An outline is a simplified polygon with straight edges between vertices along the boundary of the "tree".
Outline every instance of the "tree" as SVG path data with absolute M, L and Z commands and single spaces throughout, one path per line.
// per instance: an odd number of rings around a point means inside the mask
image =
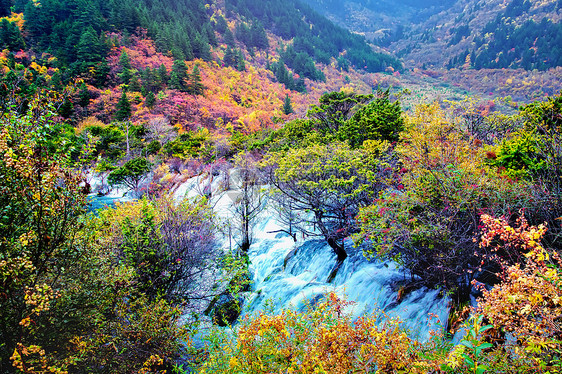
M 241 50 L 237 50 L 236 57 L 236 69 L 239 71 L 245 71 L 246 69 L 245 60 L 243 52 Z
M 334 142 L 326 145 L 315 144 L 299 149 L 291 149 L 286 152 L 277 152 L 269 154 L 265 164 L 270 168 L 269 174 L 270 182 L 276 188 L 276 193 L 286 195 L 292 202 L 292 209 L 303 213 L 304 217 L 310 211 L 309 218 L 303 218 L 306 225 L 299 228 L 309 235 L 320 236 L 324 238 L 337 256 L 337 262 L 330 278 L 331 280 L 347 256 L 343 240 L 358 229 L 356 218 L 359 208 L 369 203 L 374 196 L 387 187 L 392 169 L 387 162 L 374 156 L 381 150 L 352 150 L 344 143 Z
M 15 22 L 11 22 L 4 18 L 0 22 L 0 48 L 10 50 L 14 52 L 25 48 L 25 43 L 20 31 Z
M 284 100 L 283 109 L 284 114 L 288 115 L 294 112 L 292 107 L 290 98 L 288 94 L 287 94 Z
M 164 64 L 161 64 L 159 68 L 158 69 L 157 74 L 162 85 L 167 85 L 169 81 L 169 77 L 170 78 L 167 72 L 167 70 Z
M 118 185 L 125 186 L 136 192 L 138 190 L 139 184 L 150 170 L 151 165 L 145 158 L 139 157 L 128 161 L 122 166 L 112 171 L 107 178 L 110 185 Z
M 135 269 L 135 275 L 139 283 L 139 289 L 152 300 L 162 297 L 170 301 L 182 302 L 192 307 L 191 302 L 212 298 L 211 286 L 201 281 L 200 274 L 204 271 L 211 271 L 218 254 L 214 245 L 213 234 L 215 227 L 213 214 L 205 199 L 194 200 L 186 199 L 177 204 L 169 194 L 155 200 L 148 200 L 146 197 L 126 208 L 106 212 L 103 217 L 103 221 L 117 220 L 107 224 L 119 226 L 118 235 L 115 239 L 126 263 Z M 138 211 L 138 215 L 132 213 Z
M 123 121 L 129 118 L 131 114 L 131 106 L 126 94 L 126 91 L 123 91 L 121 97 L 116 106 L 116 111 L 114 115 L 114 118 L 118 121 Z
M 123 49 L 120 55 L 119 62 L 120 72 L 118 75 L 121 80 L 123 84 L 127 85 L 129 84 L 132 77 L 132 69 L 128 55 L 125 49 Z
M 151 108 L 153 108 L 156 101 L 156 98 L 153 92 L 151 91 L 149 91 L 147 95 L 146 94 L 145 103 L 146 107 L 153 109 Z
M 366 103 L 372 99 L 373 95 L 368 95 L 356 94 L 352 92 L 333 92 L 322 95 L 319 101 L 319 105 L 312 105 L 306 115 L 313 120 L 317 129 L 323 134 L 330 133 L 337 133 L 341 126 L 350 118 L 352 111 L 357 105 Z
M 85 108 L 86 107 L 90 104 L 90 101 L 91 97 L 88 89 L 85 83 L 83 81 L 80 86 L 79 97 L 79 99 L 78 103 L 81 107 Z
M 436 103 L 418 107 L 415 116 L 411 117 L 409 130 L 402 135 L 402 142 L 395 148 L 402 166 L 395 176 L 396 192 L 382 195 L 368 206 L 361 209 L 358 217 L 361 227 L 360 236 L 369 240 L 371 246 L 364 252 L 367 257 L 391 258 L 399 262 L 423 283 L 430 287 L 438 285 L 454 292 L 459 300 L 467 300 L 472 285 L 470 281 L 476 277 L 490 277 L 497 270 L 496 265 L 485 258 L 480 257 L 481 249 L 473 240 L 478 230 L 480 213 L 500 215 L 530 207 L 534 204 L 523 191 L 530 188 L 524 183 L 504 178 L 486 165 L 486 152 L 481 143 L 458 130 L 458 124 L 451 124 Z M 506 261 L 517 261 L 514 257 L 505 255 Z
M 199 66 L 198 64 L 195 64 L 193 68 L 192 72 L 189 76 L 189 81 L 188 85 L 187 92 L 193 95 L 203 95 L 205 87 L 204 86 L 201 81 L 200 71 Z
M 223 60 L 224 65 L 228 67 L 236 66 L 237 58 L 236 48 L 234 51 L 230 46 L 227 46 Z
M 5 17 L 10 15 L 10 9 L 12 1 L 10 0 L 0 0 L 0 17 Z
M 48 140 L 56 134 L 57 125 L 52 121 L 54 117 L 48 109 L 35 107 L 25 117 L 6 112 L 0 119 L 0 223 L 0 310 L 0 372 L 10 372 L 14 370 L 10 357 L 17 353 L 21 355 L 29 346 L 40 345 L 47 349 L 45 359 L 50 358 L 52 351 L 44 345 L 59 339 L 65 341 L 64 329 L 74 329 L 55 313 L 50 312 L 56 305 L 64 302 L 66 293 L 65 284 L 81 261 L 83 252 L 75 244 L 76 235 L 81 226 L 80 216 L 85 207 L 85 196 L 80 185 L 81 177 L 67 168 L 69 159 L 62 153 L 49 153 Z
M 238 171 L 237 184 L 235 181 L 235 187 L 239 193 L 234 199 L 232 208 L 235 216 L 236 228 L 239 233 L 239 247 L 242 252 L 247 252 L 250 247 L 253 238 L 252 229 L 257 216 L 263 208 L 263 197 L 261 191 L 261 182 L 256 160 L 249 153 L 243 152 L 236 156 L 235 166 Z
M 351 147 L 354 148 L 361 146 L 365 140 L 386 140 L 391 142 L 395 142 L 399 140 L 399 134 L 404 128 L 404 119 L 402 116 L 402 110 L 398 101 L 391 103 L 389 99 L 389 90 L 383 92 L 379 91 L 379 95 L 374 100 L 363 106 L 349 119 L 340 127 L 339 131 L 340 139 L 348 141 Z
M 135 73 L 131 76 L 130 83 L 128 89 L 131 92 L 140 92 L 142 88 L 138 77 Z
M 81 35 L 76 50 L 76 56 L 79 61 L 84 63 L 84 67 L 92 67 L 96 64 L 104 60 L 106 46 L 100 41 L 99 37 L 91 25 Z M 123 60 L 124 65 L 119 65 L 123 70 L 127 64 L 127 61 Z M 130 69 L 130 63 L 127 68 Z M 120 59 L 120 64 L 121 64 L 121 57 Z
M 187 67 L 184 60 L 175 60 L 172 67 L 172 71 L 170 75 L 170 87 L 177 90 L 184 92 L 188 92 L 189 90 L 187 82 Z

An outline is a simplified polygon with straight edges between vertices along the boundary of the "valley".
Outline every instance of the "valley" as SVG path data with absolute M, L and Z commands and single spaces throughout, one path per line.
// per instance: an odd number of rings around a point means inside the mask
M 560 371 L 561 312 L 562 152 L 562 1 L 545 0 L 351 1 L 315 0 L 0 0 L 0 373 L 343 373 L 368 372 L 463 373 L 539 373 Z

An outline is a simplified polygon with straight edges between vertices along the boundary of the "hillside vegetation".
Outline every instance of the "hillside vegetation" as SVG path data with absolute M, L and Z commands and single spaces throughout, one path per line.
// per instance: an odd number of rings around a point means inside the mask
M 339 373 L 362 372 L 463 373 L 552 373 L 561 371 L 562 259 L 562 99 L 558 61 L 547 56 L 557 39 L 559 2 L 427 2 L 401 1 L 396 7 L 408 10 L 428 32 L 420 39 L 414 28 L 379 43 L 403 50 L 407 65 L 420 64 L 408 73 L 396 57 L 378 51 L 361 36 L 342 29 L 297 0 L 170 1 L 0 0 L 0 367 L 1 373 Z M 249 258 L 255 228 L 266 200 L 275 208 L 281 236 L 318 238 L 333 252 L 327 284 L 349 267 L 350 240 L 366 261 L 394 261 L 404 273 L 395 304 L 413 290 L 438 289 L 452 301 L 448 320 L 424 343 L 383 312 L 354 319 L 347 313 L 351 303 L 329 292 L 300 311 L 286 308 L 276 315 L 263 310 L 238 322 L 244 298 L 252 287 Z M 526 37 L 531 40 L 538 26 L 553 33 L 534 45 L 531 67 L 548 71 L 490 69 L 488 58 L 514 69 L 524 63 Z M 126 191 L 131 200 L 92 211 L 91 199 L 103 197 L 111 190 Z M 481 100 L 460 97 L 476 85 L 490 96 L 514 93 L 515 99 Z M 220 218 L 215 204 L 223 193 L 233 197 L 229 216 Z M 463 6 L 468 10 L 454 22 L 427 27 Z M 178 191 L 194 181 L 196 185 L 183 197 Z M 512 36 L 520 45 L 505 51 Z M 365 4 L 372 8 L 389 3 L 382 1 Z M 467 57 L 455 57 L 471 45 Z

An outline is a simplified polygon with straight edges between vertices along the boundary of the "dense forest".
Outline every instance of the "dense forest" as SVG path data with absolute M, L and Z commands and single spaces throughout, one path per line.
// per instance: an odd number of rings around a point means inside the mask
M 530 1 L 509 1 L 479 34 L 461 20 L 445 31 L 448 47 L 461 52 L 450 60 L 451 70 L 407 69 L 399 59 L 379 50 L 360 35 L 344 30 L 298 0 L 153 1 L 45 0 L 0 0 L 0 373 L 195 373 L 553 373 L 561 370 L 562 252 L 562 92 L 556 93 L 558 20 L 511 22 L 537 9 Z M 293 281 L 326 287 L 301 307 L 287 304 L 273 309 L 274 299 L 253 314 L 243 312 L 268 291 L 256 288 L 257 280 L 276 282 L 293 258 L 311 250 L 310 259 L 326 248 L 325 278 Z M 355 301 L 327 288 L 348 272 L 366 284 L 385 275 L 388 268 L 400 275 L 390 286 L 388 305 L 372 314 L 352 315 Z M 404 327 L 406 322 L 386 312 L 389 305 L 407 309 L 409 297 L 432 292 L 446 305 L 446 316 L 426 338 Z M 275 254 L 282 264 L 261 275 L 255 249 L 265 220 L 276 220 L 275 230 L 265 234 L 287 239 L 291 246 Z M 506 95 L 526 90 L 533 99 L 517 103 L 511 98 L 450 98 L 461 83 Z M 400 1 L 399 6 L 429 11 L 428 20 L 459 3 Z M 362 263 L 381 265 L 378 273 L 358 272 Z M 374 1 L 363 5 L 375 8 L 389 3 Z M 431 86 L 423 95 L 409 89 Z M 487 4 L 469 3 L 474 12 Z M 427 30 L 428 40 L 441 30 Z M 545 6 L 557 11 L 560 1 Z M 470 49 L 464 48 L 468 38 L 475 41 Z M 367 289 L 375 295 L 389 290 Z M 97 201 L 114 201 L 98 208 Z M 335 2 L 322 3 L 336 10 Z
M 562 60 L 560 56 L 560 46 L 562 42 L 562 25 L 558 22 L 554 22 L 545 17 L 538 22 L 531 19 L 519 24 L 513 21 L 527 12 L 531 7 L 531 2 L 526 0 L 515 0 L 508 5 L 503 12 L 497 15 L 495 19 L 486 24 L 481 33 L 482 37 L 475 37 L 474 42 L 474 47 L 449 61 L 448 67 L 463 66 L 467 60 L 474 69 L 491 68 L 516 68 L 521 67 L 527 70 L 544 70 L 558 66 L 562 66 Z M 470 33 L 468 26 L 457 28 L 450 44 L 457 44 L 464 37 L 468 37 Z M 562 3 L 551 4 L 555 11 L 562 9 Z

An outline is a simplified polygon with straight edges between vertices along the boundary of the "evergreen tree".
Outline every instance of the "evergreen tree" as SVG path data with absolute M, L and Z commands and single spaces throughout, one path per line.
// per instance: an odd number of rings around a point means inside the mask
M 151 91 L 149 91 L 145 99 L 145 106 L 149 108 L 153 108 L 154 105 L 156 100 L 154 93 Z
M 118 121 L 123 121 L 129 118 L 131 114 L 131 108 L 130 103 L 127 97 L 126 92 L 127 91 L 123 90 L 122 95 L 116 106 L 116 112 L 114 116 L 114 118 Z
M 228 27 L 224 33 L 224 42 L 230 47 L 234 47 L 236 43 L 235 40 L 233 33 L 231 32 L 229 28 Z
M 68 98 L 70 97 L 65 97 L 65 98 L 61 106 L 58 108 L 57 113 L 62 117 L 66 119 L 67 119 L 71 116 L 74 111 L 74 107 L 72 101 Z
M 170 75 L 170 87 L 177 90 L 184 92 L 188 92 L 188 87 L 186 83 L 188 77 L 187 74 L 187 67 L 184 60 L 175 60 L 173 64 L 172 71 Z
M 237 58 L 236 69 L 239 71 L 245 71 L 246 69 L 244 56 L 242 52 L 243 51 L 238 50 L 237 53 Z
M 188 93 L 192 94 L 193 95 L 203 95 L 205 87 L 204 86 L 201 81 L 200 70 L 198 64 L 196 64 L 193 69 L 192 73 L 190 74 L 189 79 Z
M 211 60 L 210 45 L 206 35 L 197 33 L 192 43 L 193 52 L 196 58 L 200 58 L 206 61 Z
M 288 94 L 287 94 L 284 100 L 283 109 L 284 114 L 288 115 L 289 114 L 293 113 L 294 111 L 292 107 L 290 98 Z
M 132 92 L 140 92 L 141 90 L 141 85 L 137 75 L 135 74 L 133 74 L 130 80 L 130 83 L 128 89 Z
M 83 82 L 81 83 L 79 94 L 79 99 L 78 104 L 82 107 L 86 107 L 89 105 L 91 96 L 85 83 Z
M 11 4 L 11 0 L 0 0 L 0 17 L 4 17 L 9 16 L 11 12 L 10 10 Z
M 237 54 L 229 47 L 231 46 L 227 46 L 223 60 L 224 65 L 227 67 L 231 67 L 237 65 Z
M 96 87 L 103 87 L 106 85 L 107 81 L 107 75 L 109 74 L 110 70 L 107 60 L 103 59 L 100 63 L 96 64 L 95 68 L 94 77 L 94 83 Z
M 158 70 L 157 74 L 160 81 L 163 86 L 167 85 L 169 81 L 170 77 L 169 76 L 166 68 L 164 64 L 161 64 Z
M 105 45 L 101 42 L 99 37 L 91 25 L 86 30 L 86 31 L 81 34 L 78 44 L 76 47 L 76 56 L 78 61 L 86 63 L 87 67 L 93 66 L 97 63 L 103 60 L 105 56 Z
M 227 22 L 226 22 L 225 18 L 221 15 L 215 18 L 215 30 L 220 34 L 224 34 L 228 28 Z
M 251 46 L 260 49 L 264 50 L 269 48 L 269 44 L 267 36 L 262 24 L 258 21 L 254 21 L 251 26 L 249 31 L 250 31 Z
M 145 70 L 141 71 L 142 91 L 141 91 L 145 97 L 148 92 L 150 92 L 154 91 L 156 86 L 159 86 L 155 78 L 155 75 L 149 65 Z
M 60 92 L 62 91 L 64 87 L 62 81 L 62 79 L 60 71 L 57 71 L 52 75 L 50 83 L 53 90 L 56 91 Z
M 118 75 L 122 82 L 123 83 L 127 85 L 129 84 L 132 77 L 132 69 L 130 63 L 130 61 L 128 55 L 124 49 L 123 49 L 120 56 L 119 61 L 119 66 L 121 70 L 121 71 Z
M 20 31 L 15 22 L 11 22 L 6 19 L 2 19 L 0 23 L 0 50 L 7 49 L 13 51 L 17 51 L 25 48 L 25 43 Z

